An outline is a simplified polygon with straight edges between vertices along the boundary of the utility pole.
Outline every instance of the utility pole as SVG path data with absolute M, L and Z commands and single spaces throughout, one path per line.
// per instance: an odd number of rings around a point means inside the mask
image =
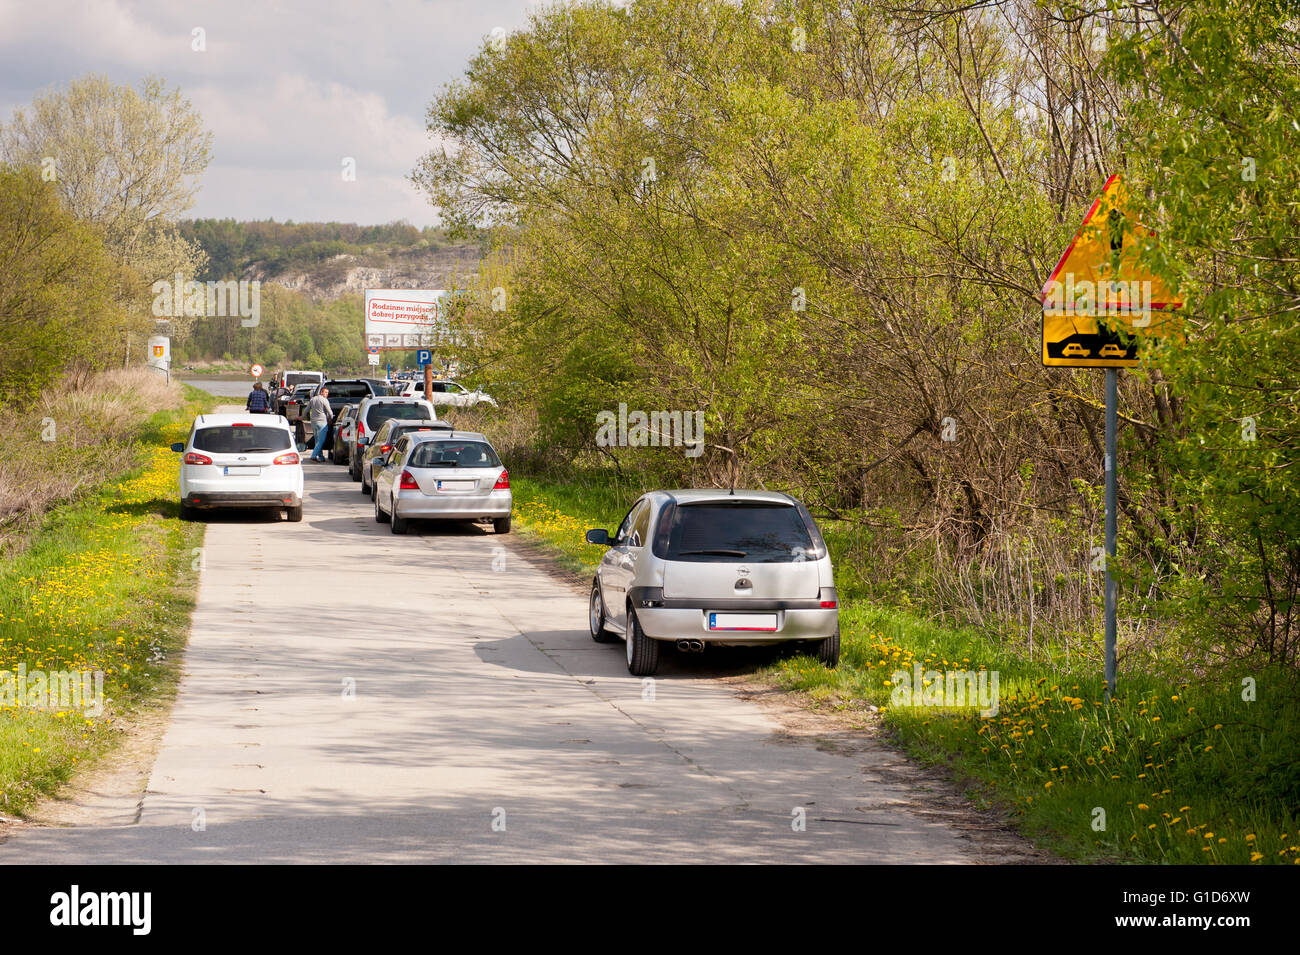
M 1117 520 L 1117 469 L 1116 452 L 1118 369 L 1108 367 L 1105 371 L 1106 404 L 1105 421 L 1105 558 L 1104 610 L 1105 618 L 1105 675 L 1108 702 L 1116 690 L 1117 589 L 1112 567 L 1116 554 Z

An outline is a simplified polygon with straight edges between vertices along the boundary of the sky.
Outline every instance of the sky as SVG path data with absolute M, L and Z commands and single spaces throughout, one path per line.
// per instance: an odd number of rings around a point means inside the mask
M 224 0 L 192 2 L 161 0 L 0 0 L 0 124 L 42 91 L 94 72 L 136 87 L 148 75 L 160 76 L 190 99 L 213 136 L 212 157 L 189 215 L 196 217 L 380 223 L 405 220 L 417 226 L 437 225 L 437 213 L 407 178 L 420 157 L 435 144 L 424 127 L 428 104 L 445 83 L 461 77 L 470 59 L 494 29 L 514 30 L 523 26 L 538 0 Z M 355 181 L 343 179 L 344 158 L 355 159 Z

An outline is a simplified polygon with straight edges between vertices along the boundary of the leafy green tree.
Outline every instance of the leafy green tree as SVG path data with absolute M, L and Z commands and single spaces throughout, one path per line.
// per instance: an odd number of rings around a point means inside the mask
M 1146 186 L 1144 218 L 1171 240 L 1160 244 L 1153 263 L 1183 290 L 1187 325 L 1184 339 L 1165 341 L 1153 356 L 1165 399 L 1157 407 L 1158 443 L 1144 476 L 1170 538 L 1161 578 L 1170 605 L 1216 656 L 1246 645 L 1275 660 L 1296 662 L 1300 650 L 1300 494 L 1300 276 L 1296 264 L 1300 239 L 1300 42 L 1294 5 L 1274 1 L 1196 0 L 1138 14 L 1133 29 L 1114 47 L 1114 69 L 1135 91 L 1124 119 L 1134 174 Z
M 102 368 L 121 358 L 115 346 L 117 330 L 128 321 L 119 305 L 138 278 L 123 268 L 106 249 L 96 228 L 77 219 L 65 208 L 53 184 L 42 180 L 36 170 L 0 164 L 0 343 L 6 357 L 0 365 L 0 404 L 32 398 L 70 367 Z

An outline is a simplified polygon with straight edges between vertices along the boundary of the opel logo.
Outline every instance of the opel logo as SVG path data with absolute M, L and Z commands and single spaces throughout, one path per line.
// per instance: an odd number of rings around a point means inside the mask
M 736 570 L 739 577 L 747 577 L 751 572 L 749 568 L 745 567 L 741 567 Z

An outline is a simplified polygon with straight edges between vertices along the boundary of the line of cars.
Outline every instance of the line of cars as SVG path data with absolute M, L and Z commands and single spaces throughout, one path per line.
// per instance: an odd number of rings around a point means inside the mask
M 374 502 L 376 522 L 389 524 L 393 533 L 404 534 L 413 520 L 490 521 L 497 534 L 511 530 L 512 497 L 508 473 L 484 434 L 455 430 L 449 422 L 439 420 L 433 404 L 420 397 L 390 396 L 368 387 L 362 396 L 341 387 L 330 457 L 334 464 L 347 464 L 351 475 Z M 179 479 L 181 517 L 193 520 L 199 512 L 220 508 L 275 508 L 294 522 L 302 520 L 304 479 L 302 451 L 293 424 L 284 415 L 243 413 L 198 415 L 186 440 L 172 445 L 172 451 L 182 455 Z
M 598 644 L 624 640 L 628 671 L 645 677 L 657 672 L 663 643 L 695 653 L 708 647 L 798 642 L 829 668 L 838 664 L 840 649 L 838 599 L 828 549 L 810 512 L 793 496 L 769 491 L 693 489 L 651 491 L 637 499 L 615 531 L 587 530 L 586 541 L 607 548 L 593 578 L 588 605 L 589 634 Z M 423 397 L 371 395 L 339 408 L 332 462 L 344 466 L 372 502 L 375 521 L 402 535 L 414 520 L 488 521 L 497 533 L 510 533 L 512 500 L 508 471 L 484 434 L 454 430 Z M 293 521 L 302 520 L 303 470 L 290 422 L 280 415 L 198 415 L 188 439 L 171 447 L 182 456 L 180 487 L 182 516 L 191 520 L 199 510 L 221 507 L 275 507 Z
M 290 371 L 274 373 L 271 384 L 273 409 L 293 423 L 303 422 L 303 440 L 314 441 L 314 429 L 305 413 L 312 398 L 323 388 L 328 389 L 332 416 L 337 416 L 345 406 L 368 398 L 397 396 L 426 398 L 435 407 L 477 408 L 481 405 L 497 406 L 496 400 L 479 388 L 472 391 L 456 381 L 434 380 L 429 395 L 424 395 L 424 380 L 420 378 L 390 380 L 373 378 L 326 379 L 321 372 Z
M 341 408 L 336 418 L 334 444 L 329 457 L 335 465 L 348 465 L 350 475 L 373 502 L 375 522 L 388 524 L 393 534 L 404 534 L 414 520 L 490 521 L 496 533 L 510 533 L 513 501 L 508 472 L 484 434 L 455 430 L 451 423 L 438 419 L 433 403 L 421 397 L 400 396 L 371 396 Z

